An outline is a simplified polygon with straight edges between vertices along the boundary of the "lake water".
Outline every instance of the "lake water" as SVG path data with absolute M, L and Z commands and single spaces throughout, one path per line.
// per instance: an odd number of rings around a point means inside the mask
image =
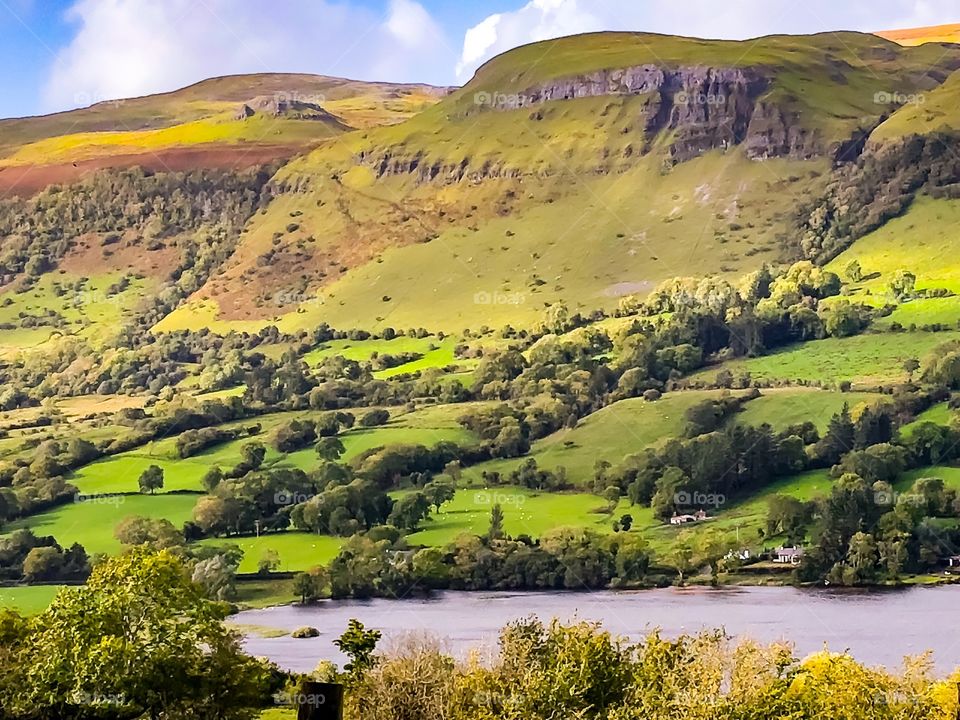
M 552 618 L 601 621 L 610 632 L 638 639 L 657 627 L 668 637 L 709 628 L 724 628 L 729 635 L 751 637 L 760 641 L 792 641 L 800 658 L 827 645 L 831 651 L 848 651 L 864 664 L 898 667 L 904 655 L 933 650 L 938 670 L 945 673 L 960 665 L 960 585 L 877 591 L 802 590 L 790 587 L 698 588 L 652 590 L 633 592 L 553 593 L 479 593 L 445 592 L 421 599 L 324 602 L 313 607 L 285 606 L 243 612 L 233 618 L 234 622 L 291 631 L 304 625 L 318 628 L 321 635 L 310 639 L 247 637 L 246 648 L 251 654 L 267 657 L 290 670 L 309 671 L 321 660 L 343 661 L 332 641 L 343 632 L 350 617 L 384 633 L 383 647 L 411 633 L 430 634 L 442 639 L 450 653 L 461 657 L 468 649 L 495 650 L 498 630 L 510 620 L 535 615 L 546 621 Z

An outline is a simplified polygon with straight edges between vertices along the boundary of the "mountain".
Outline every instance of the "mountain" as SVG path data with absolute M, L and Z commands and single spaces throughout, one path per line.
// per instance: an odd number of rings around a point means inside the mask
M 641 292 L 674 275 L 717 273 L 732 277 L 781 257 L 796 205 L 823 190 L 837 162 L 854 161 L 873 133 L 900 108 L 902 98 L 936 90 L 960 65 L 960 46 L 906 48 L 871 35 L 849 34 L 765 38 L 748 42 L 709 41 L 631 33 L 599 33 L 534 44 L 513 50 L 485 64 L 466 86 L 403 124 L 346 135 L 286 165 L 273 180 L 274 200 L 264 214 L 254 217 L 231 260 L 188 303 L 161 323 L 160 329 L 200 327 L 214 317 L 227 322 L 275 322 L 290 330 L 325 320 L 336 326 L 426 323 L 444 329 L 534 322 L 550 304 L 563 301 L 576 310 L 613 309 L 623 295 Z M 280 288 L 305 299 L 297 314 L 270 301 Z M 286 232 L 292 213 L 297 213 L 297 230 Z
M 181 170 L 200 167 L 240 168 L 285 160 L 347 130 L 400 122 L 439 100 L 447 90 L 430 86 L 367 82 L 304 74 L 260 74 L 213 78 L 174 92 L 138 98 L 101 102 L 86 108 L 40 117 L 0 120 L 0 191 L 29 194 L 55 182 L 69 182 L 99 168 L 139 166 L 156 170 Z
M 121 317 L 147 322 L 159 332 L 181 329 L 256 330 L 273 323 L 286 332 L 318 325 L 373 330 L 390 325 L 457 332 L 469 327 L 529 326 L 559 302 L 578 312 L 606 311 L 674 276 L 716 275 L 733 279 L 766 263 L 837 253 L 877 222 L 834 223 L 813 242 L 805 211 L 827 206 L 851 168 L 915 133 L 931 134 L 954 129 L 960 45 L 932 44 L 906 47 L 875 35 L 852 33 L 767 37 L 749 41 L 717 41 L 636 33 L 593 33 L 523 46 L 488 61 L 465 87 L 455 90 L 298 75 L 256 75 L 213 79 L 173 93 L 93 106 L 66 114 L 0 122 L 0 184 L 22 194 L 83 176 L 86 187 L 57 186 L 33 209 L 19 206 L 6 230 L 9 238 L 22 234 L 16 223 L 50 205 L 69 206 L 132 192 L 126 206 L 142 208 L 165 173 L 215 170 L 232 199 L 220 208 L 231 228 L 201 269 L 194 267 L 211 230 L 202 208 L 190 210 L 193 220 L 166 229 L 167 218 L 118 220 L 114 210 L 96 222 L 79 220 L 54 240 L 28 224 L 29 250 L 18 245 L 4 264 L 8 287 L 15 288 L 33 252 L 44 254 L 32 267 L 54 269 L 66 283 L 89 278 L 92 268 L 112 278 L 133 274 Z M 151 175 L 119 191 L 93 170 L 137 166 Z M 22 304 L 15 294 L 10 313 L 63 312 L 58 300 Z M 887 218 L 892 202 L 870 200 L 850 212 Z M 228 176 L 266 165 L 269 174 L 251 185 Z M 169 283 L 179 283 L 175 299 L 164 294 Z M 912 197 L 896 195 L 903 211 Z M 105 249 L 106 234 L 121 238 Z

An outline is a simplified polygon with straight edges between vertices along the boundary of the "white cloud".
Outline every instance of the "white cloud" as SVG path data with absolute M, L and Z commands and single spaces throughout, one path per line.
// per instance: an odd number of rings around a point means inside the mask
M 713 0 L 554 0 L 532 0 L 518 10 L 492 15 L 466 31 L 456 71 L 460 82 L 466 81 L 477 67 L 491 57 L 522 44 L 568 35 L 599 30 L 619 30 L 655 32 L 699 37 L 741 39 L 776 33 L 807 33 L 843 29 L 867 31 L 955 22 L 960 22 L 960 10 L 954 0 L 788 0 L 739 0 L 733 3 Z
M 78 0 L 67 14 L 78 27 L 73 40 L 57 54 L 44 93 L 44 104 L 51 110 L 73 107 L 91 102 L 168 91 L 217 75 L 260 72 L 306 72 L 363 79 L 447 83 L 456 57 L 431 15 L 416 0 L 391 0 L 385 14 L 355 5 L 317 0 L 284 0 L 280 2 L 240 2 L 221 0 Z

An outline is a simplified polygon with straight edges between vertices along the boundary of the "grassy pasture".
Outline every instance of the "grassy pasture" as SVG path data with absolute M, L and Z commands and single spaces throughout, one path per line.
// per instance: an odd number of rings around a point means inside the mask
M 898 270 L 908 270 L 917 276 L 917 289 L 944 289 L 960 294 L 960 268 L 955 261 L 960 242 L 960 200 L 938 200 L 920 195 L 903 216 L 891 220 L 877 230 L 861 238 L 829 264 L 828 268 L 844 277 L 846 267 L 856 259 L 866 279 L 853 285 L 853 297 L 869 304 L 895 302 L 888 285 Z M 896 321 L 905 326 L 937 323 L 954 324 L 960 319 L 960 297 L 916 299 L 899 305 L 892 315 L 877 322 L 884 327 Z
M 426 545 L 444 545 L 464 533 L 481 535 L 488 529 L 491 509 L 494 504 L 500 504 L 505 516 L 505 529 L 508 534 L 538 537 L 557 527 L 582 527 L 604 532 L 612 532 L 612 516 L 606 513 L 607 503 L 599 496 L 583 493 L 541 493 L 518 487 L 501 486 L 484 489 L 459 489 L 453 500 L 442 507 L 440 513 L 432 516 L 419 531 L 408 536 L 408 543 Z M 649 509 L 641 508 L 626 509 L 629 505 L 622 503 L 625 512 L 631 512 L 636 520 L 638 516 L 650 513 Z
M 528 457 L 535 458 L 539 466 L 552 469 L 562 465 L 567 471 L 569 480 L 581 486 L 591 483 L 596 461 L 603 460 L 616 464 L 626 456 L 680 434 L 685 426 L 684 410 L 705 399 L 719 396 L 721 391 L 690 391 L 666 394 L 657 402 L 648 402 L 638 398 L 620 401 L 586 417 L 574 429 L 564 429 L 533 443 Z M 481 471 L 509 472 L 525 461 L 525 457 L 492 461 L 469 468 L 464 475 L 479 482 Z
M 825 429 L 831 417 L 842 409 L 844 404 L 848 404 L 851 410 L 863 403 L 873 403 L 882 399 L 881 395 L 870 393 L 844 393 L 804 388 L 763 389 L 763 396 L 747 403 L 743 411 L 733 416 L 732 422 L 749 425 L 769 424 L 776 430 L 781 430 L 789 426 L 807 421 L 813 421 L 821 432 Z
M 905 360 L 912 358 L 922 359 L 940 344 L 960 337 L 960 332 L 935 332 L 865 334 L 846 338 L 831 338 L 784 347 L 762 357 L 731 361 L 717 367 L 700 370 L 691 377 L 713 380 L 720 368 L 728 369 L 735 374 L 749 372 L 754 379 L 836 383 L 847 379 L 855 384 L 900 382 L 906 380 L 907 374 L 902 367 Z
M 298 532 L 289 532 L 266 534 L 259 537 L 227 538 L 217 538 L 200 541 L 202 544 L 218 546 L 225 545 L 236 545 L 245 553 L 239 569 L 240 573 L 252 573 L 257 571 L 257 564 L 267 549 L 276 551 L 280 559 L 279 571 L 283 572 L 302 571 L 318 565 L 325 565 L 336 555 L 343 541 L 342 538 Z
M 8 533 L 23 528 L 28 528 L 38 535 L 54 535 L 61 545 L 67 547 L 75 542 L 82 544 L 90 555 L 98 553 L 117 554 L 122 546 L 114 536 L 115 527 L 126 517 L 139 516 L 167 519 L 179 528 L 190 516 L 199 495 L 187 494 L 183 495 L 164 494 L 155 496 L 138 495 L 98 498 L 61 506 L 45 513 L 10 523 L 5 529 Z
M 210 448 L 190 458 L 180 459 L 176 450 L 176 435 L 152 442 L 140 448 L 99 460 L 75 471 L 69 479 L 84 493 L 136 492 L 139 475 L 153 463 L 164 469 L 164 492 L 175 490 L 201 490 L 201 478 L 211 466 L 218 465 L 226 469 L 240 462 L 242 446 L 253 441 L 263 442 L 268 447 L 264 465 L 275 467 L 294 467 L 307 471 L 314 469 L 318 464 L 315 451 L 312 447 L 286 454 L 280 453 L 270 446 L 270 435 L 281 424 L 295 418 L 317 417 L 320 413 L 293 411 L 262 416 L 229 423 L 223 427 L 244 427 L 259 423 L 263 428 L 261 434 L 251 437 L 242 437 Z M 391 409 L 392 416 L 386 425 L 373 428 L 356 427 L 339 435 L 347 450 L 343 459 L 348 460 L 369 449 L 390 444 L 416 444 L 433 445 L 443 440 L 467 444 L 474 441 L 473 435 L 458 424 L 457 418 L 469 409 L 470 404 L 448 405 L 426 406 L 413 412 Z M 358 416 L 366 410 L 358 410 Z

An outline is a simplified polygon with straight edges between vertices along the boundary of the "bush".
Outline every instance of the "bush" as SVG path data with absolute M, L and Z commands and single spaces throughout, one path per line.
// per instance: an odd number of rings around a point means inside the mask
M 375 409 L 364 414 L 359 421 L 361 426 L 366 427 L 371 427 L 383 425 L 387 423 L 390 416 L 388 411 L 383 409 Z
M 300 639 L 313 638 L 317 637 L 321 634 L 318 629 L 310 626 L 305 626 L 296 629 L 291 634 L 292 638 Z

